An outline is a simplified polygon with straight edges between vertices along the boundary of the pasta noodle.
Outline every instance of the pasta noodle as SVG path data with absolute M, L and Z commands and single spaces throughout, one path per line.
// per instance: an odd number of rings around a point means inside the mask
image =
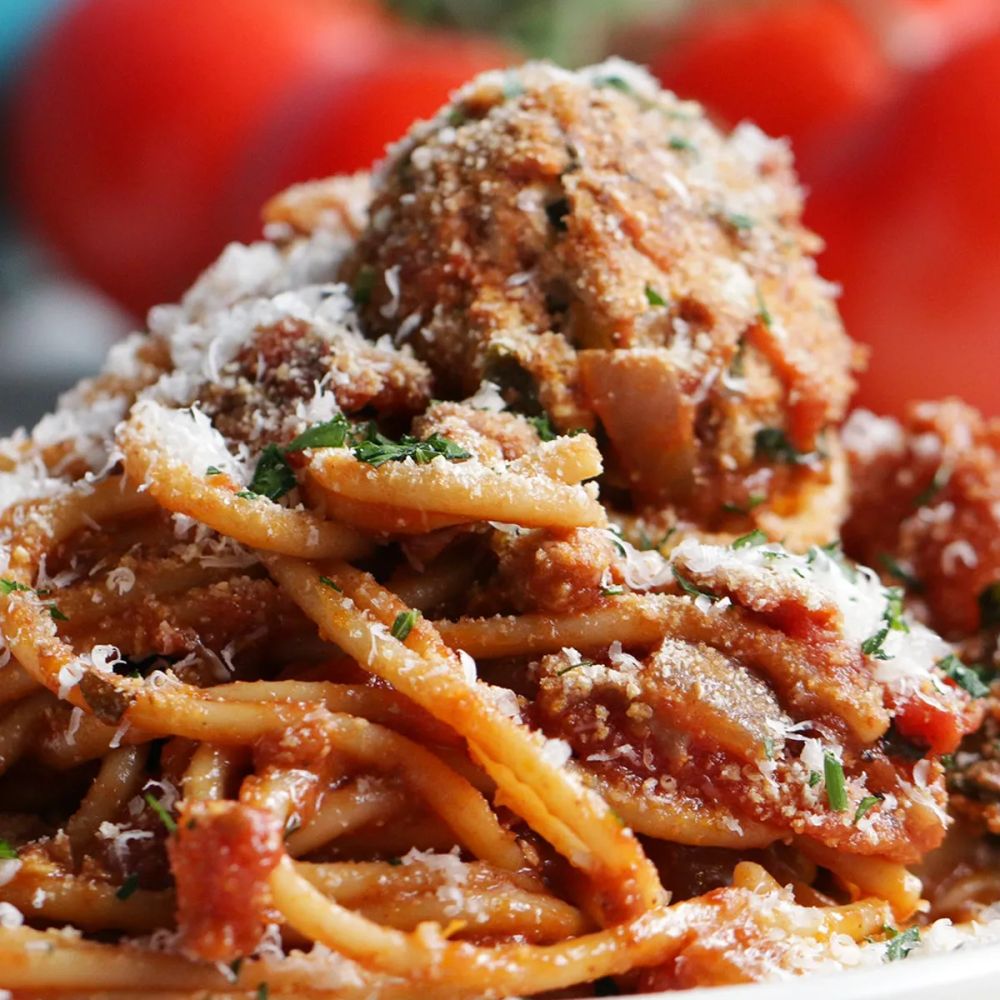
M 942 841 L 949 819 L 944 767 L 983 714 L 955 667 L 953 647 L 914 618 L 896 591 L 832 546 L 811 545 L 848 478 L 841 448 L 819 446 L 844 413 L 834 397 L 805 407 L 800 393 L 821 393 L 740 296 L 741 277 L 730 280 L 715 329 L 692 298 L 679 308 L 669 340 L 643 309 L 668 307 L 651 283 L 674 255 L 651 243 L 610 284 L 642 274 L 644 295 L 557 304 L 597 285 L 558 274 L 536 289 L 535 269 L 583 268 L 612 255 L 587 184 L 542 208 L 534 222 L 585 244 L 510 264 L 499 294 L 492 269 L 449 327 L 448 281 L 469 277 L 461 268 L 436 273 L 438 241 L 410 233 L 443 306 L 424 311 L 416 277 L 383 257 L 412 221 L 393 191 L 403 160 L 419 175 L 424 157 L 402 146 L 374 192 L 358 179 L 296 189 L 270 205 L 271 240 L 228 250 L 178 305 L 152 311 L 149 332 L 116 347 L 103 375 L 77 389 L 30 438 L 5 443 L 0 458 L 0 631 L 0 987 L 26 996 L 277 996 L 422 1000 L 674 989 L 757 980 L 891 957 L 911 942 L 926 906 L 914 867 Z M 515 80 L 544 109 L 553 101 L 596 157 L 595 114 L 613 135 L 668 98 L 628 66 L 574 74 L 527 66 Z M 406 142 L 435 144 L 446 126 L 493 151 L 498 115 L 518 129 L 542 112 L 488 75 Z M 771 205 L 769 172 L 748 166 L 751 153 L 694 117 L 688 126 L 730 181 Z M 781 262 L 758 266 L 778 317 L 794 309 L 768 275 L 780 266 L 806 299 L 829 294 L 812 273 L 806 238 L 794 228 Z M 744 402 L 747 421 L 781 419 L 788 427 L 756 426 L 757 451 L 716 454 Z M 808 333 L 835 373 L 847 361 L 838 327 Z M 745 402 L 743 390 L 770 365 L 754 392 L 782 385 L 780 401 Z M 115 402 L 114 421 L 88 420 L 95 400 Z M 568 201 L 594 225 L 560 223 Z M 750 504 L 746 490 L 766 480 L 771 498 Z M 458 196 L 487 197 L 491 187 L 462 182 Z M 396 228 L 375 240 L 378 220 L 397 211 Z M 984 880 L 941 896 L 994 892 Z

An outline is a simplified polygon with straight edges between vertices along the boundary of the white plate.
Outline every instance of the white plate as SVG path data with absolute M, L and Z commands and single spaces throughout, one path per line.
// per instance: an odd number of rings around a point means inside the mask
M 801 978 L 781 983 L 702 989 L 666 994 L 645 994 L 628 1000 L 664 1000 L 675 997 L 679 1000 L 1000 1000 L 1000 944 L 964 948 L 948 954 L 910 959 L 882 967 Z

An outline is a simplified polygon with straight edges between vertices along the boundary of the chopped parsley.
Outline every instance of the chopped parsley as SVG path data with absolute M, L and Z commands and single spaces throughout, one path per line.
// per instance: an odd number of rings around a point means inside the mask
M 905 569 L 889 554 L 884 552 L 879 554 L 878 558 L 880 563 L 884 566 L 888 573 L 897 579 L 909 589 L 916 592 L 923 590 L 923 585 L 921 581 L 911 573 Z
M 139 886 L 139 876 L 136 874 L 129 874 L 115 893 L 116 898 L 122 901 L 126 900 L 132 896 Z
M 243 490 L 236 493 L 235 496 L 240 499 L 257 500 L 260 495 L 250 490 Z
M 509 78 L 504 81 L 502 90 L 503 96 L 507 101 L 521 96 L 524 92 L 524 86 L 520 81 L 514 78 Z
M 632 94 L 633 90 L 630 84 L 621 76 L 614 74 L 609 74 L 598 77 L 594 82 L 597 87 L 609 87 L 620 91 L 627 94 Z
M 258 985 L 256 992 L 256 1000 L 268 1000 L 269 996 L 269 985 L 265 982 L 263 982 Z
M 286 452 L 297 452 L 310 448 L 341 447 L 345 446 L 350 428 L 350 423 L 342 413 L 338 413 L 331 420 L 311 426 L 296 437 L 282 450 Z
M 756 290 L 756 297 L 758 309 L 757 316 L 766 328 L 770 330 L 773 322 L 773 318 L 767 306 L 762 293 L 758 287 Z
M 808 782 L 808 786 L 812 788 L 819 784 L 822 779 L 822 775 L 817 771 L 813 770 L 809 772 Z
M 18 856 L 17 850 L 5 839 L 0 839 L 0 860 L 12 860 L 17 858 Z
M 681 136 L 673 135 L 668 139 L 668 144 L 670 148 L 676 151 L 695 151 L 696 148 L 691 141 Z
M 449 113 L 447 117 L 447 124 L 453 127 L 458 127 L 470 119 L 464 108 L 458 107 L 454 107 Z
M 406 640 L 415 625 L 420 612 L 414 609 L 410 609 L 399 613 L 391 626 L 390 633 L 392 637 L 402 642 Z
M 65 622 L 70 620 L 69 617 L 54 604 L 49 604 L 47 609 L 52 620 Z
M 624 588 L 619 585 L 612 585 L 610 586 L 602 587 L 601 592 L 602 596 L 616 596 L 624 593 Z
M 248 490 L 237 493 L 238 497 L 249 499 L 258 496 L 263 496 L 272 501 L 276 501 L 293 489 L 297 483 L 294 471 L 285 456 L 289 453 L 302 451 L 308 448 L 342 447 L 346 444 L 351 426 L 343 414 L 338 414 L 331 420 L 311 426 L 283 447 L 270 443 L 263 449 Z
M 745 375 L 746 343 L 746 337 L 742 334 L 738 341 L 729 370 L 729 374 L 735 378 L 743 378 Z
M 319 581 L 322 585 L 331 589 L 342 594 L 342 589 L 338 584 L 328 577 L 321 575 L 319 577 Z
M 29 592 L 31 588 L 14 580 L 3 578 L 0 581 L 0 593 L 6 596 L 16 591 Z
M 570 664 L 556 671 L 556 676 L 562 676 L 571 671 L 580 667 L 593 666 L 595 661 L 588 659 L 581 659 L 579 662 Z
M 920 944 L 920 932 L 918 927 L 912 927 L 901 933 L 893 927 L 885 929 L 890 935 L 890 940 L 887 944 L 884 961 L 891 962 L 904 959 Z
M 845 776 L 842 763 L 828 750 L 824 755 L 824 774 L 827 799 L 830 809 L 836 812 L 844 812 L 848 806 L 848 801 Z
M 672 566 L 672 572 L 674 577 L 678 584 L 685 593 L 694 598 L 704 597 L 713 602 L 719 599 L 714 595 L 700 589 L 689 580 L 678 570 L 676 566 Z
M 935 472 L 928 486 L 916 496 L 913 502 L 915 507 L 919 508 L 928 504 L 947 486 L 953 472 L 947 465 L 941 465 Z
M 169 833 L 174 833 L 177 829 L 177 825 L 175 821 L 168 811 L 158 799 L 150 792 L 144 793 L 144 799 L 161 821 Z
M 887 603 L 884 618 L 890 629 L 895 631 L 910 632 L 909 627 L 903 617 L 903 591 L 899 588 L 888 588 L 885 592 Z
M 988 628 L 1000 625 L 1000 580 L 984 588 L 979 595 L 978 600 L 981 627 Z
M 876 805 L 882 800 L 882 796 L 877 794 L 864 796 L 859 803 L 856 810 L 853 821 L 855 825 Z
M 772 427 L 764 427 L 757 431 L 755 437 L 755 455 L 759 458 L 763 457 L 772 461 L 785 464 L 797 464 L 801 462 L 804 454 L 794 447 L 783 429 Z
M 205 476 L 208 477 L 223 475 L 222 470 L 215 466 L 208 466 L 205 472 Z
M 731 543 L 731 547 L 736 550 L 760 545 L 766 543 L 768 539 L 765 533 L 760 530 L 755 528 L 750 532 L 739 537 Z
M 542 442 L 548 442 L 556 439 L 558 436 L 551 424 L 550 420 L 547 414 L 543 414 L 539 416 L 529 416 L 526 419 L 535 429 L 539 437 Z
M 650 285 L 645 285 L 645 296 L 649 305 L 656 307 L 662 307 L 667 305 L 667 302 L 659 292 Z
M 885 591 L 886 607 L 883 613 L 884 624 L 878 631 L 863 642 L 861 648 L 863 654 L 885 661 L 891 658 L 885 649 L 885 643 L 891 631 L 910 632 L 909 626 L 903 617 L 903 591 L 899 588 L 887 588 Z
M 947 676 L 974 698 L 981 698 L 989 694 L 990 688 L 983 680 L 976 668 L 965 665 L 955 654 L 950 654 L 937 663 L 937 667 Z
M 370 300 L 375 283 L 376 273 L 374 268 L 369 265 L 364 265 L 359 270 L 354 281 L 352 291 L 354 302 L 358 305 L 366 305 Z
M 722 511 L 729 513 L 742 515 L 746 515 L 766 501 L 766 496 L 762 494 L 750 494 L 747 499 L 746 505 L 742 506 L 731 502 L 724 502 L 722 505 Z
M 409 435 L 404 435 L 399 442 L 394 442 L 371 427 L 365 439 L 354 445 L 352 452 L 357 459 L 375 467 L 379 467 L 387 462 L 411 459 L 418 464 L 427 464 L 439 457 L 456 462 L 464 461 L 472 457 L 470 453 L 454 442 L 436 433 L 424 440 L 420 440 Z
M 746 214 L 740 213 L 726 213 L 726 221 L 735 229 L 741 231 L 747 231 L 752 229 L 754 225 L 754 220 Z
M 296 478 L 281 449 L 273 444 L 268 444 L 263 450 L 249 487 L 250 492 L 263 496 L 272 501 L 276 501 L 290 491 L 296 486 Z
M 890 657 L 884 648 L 884 644 L 889 634 L 890 630 L 888 626 L 884 626 L 877 632 L 863 642 L 861 647 L 862 653 L 880 660 L 888 660 Z

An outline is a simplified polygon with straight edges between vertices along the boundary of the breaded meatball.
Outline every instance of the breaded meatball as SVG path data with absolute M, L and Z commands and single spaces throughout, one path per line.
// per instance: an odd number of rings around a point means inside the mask
M 1000 626 L 1000 419 L 988 420 L 959 400 L 912 404 L 901 423 L 860 411 L 853 414 L 843 433 L 851 472 L 851 510 L 843 534 L 845 548 L 853 558 L 879 568 L 886 575 L 907 586 L 910 599 L 923 605 L 931 625 L 951 639 L 967 639 L 981 627 Z
M 511 405 L 526 412 L 546 412 L 558 430 L 598 429 L 606 445 L 606 495 L 628 508 L 677 510 L 713 530 L 759 507 L 798 517 L 817 480 L 832 480 L 823 431 L 845 415 L 857 353 L 840 324 L 831 287 L 817 276 L 813 258 L 820 241 L 800 225 L 801 201 L 787 147 L 746 124 L 725 136 L 708 121 L 700 107 L 663 92 L 642 71 L 616 61 L 574 74 L 536 63 L 510 74 L 488 73 L 457 93 L 453 104 L 394 147 L 375 179 L 370 221 L 342 273 L 354 285 L 368 333 L 406 339 L 435 372 L 438 394 L 459 398 L 475 391 L 484 377 L 499 383 Z M 839 525 L 830 515 L 817 530 L 829 538 Z

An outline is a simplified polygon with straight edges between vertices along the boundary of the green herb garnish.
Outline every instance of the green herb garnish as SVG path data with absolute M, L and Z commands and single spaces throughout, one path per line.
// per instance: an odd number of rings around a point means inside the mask
M 18 855 L 17 851 L 6 839 L 0 839 L 0 860 L 10 860 L 17 859 Z
M 375 269 L 369 265 L 364 265 L 359 270 L 354 281 L 352 292 L 354 302 L 359 305 L 366 305 L 370 300 L 375 283 L 376 275 Z
M 914 500 L 914 507 L 919 508 L 928 504 L 947 486 L 952 474 L 951 468 L 941 464 L 935 472 L 929 484 Z
M 819 784 L 822 779 L 821 774 L 817 771 L 813 770 L 809 772 L 808 782 L 808 786 L 812 788 Z
M 880 553 L 878 557 L 880 563 L 884 566 L 888 573 L 900 581 L 910 590 L 917 592 L 923 590 L 923 585 L 921 581 L 911 573 L 904 569 L 892 556 L 887 553 Z
M 704 597 L 714 602 L 718 599 L 715 595 L 700 589 L 689 580 L 678 570 L 676 566 L 671 567 L 674 578 L 685 593 L 694 598 Z
M 918 927 L 912 927 L 901 933 L 893 928 L 888 928 L 887 932 L 891 934 L 891 939 L 886 948 L 885 961 L 890 962 L 904 959 L 920 944 L 920 932 Z
M 884 648 L 884 644 L 889 634 L 890 630 L 888 626 L 883 626 L 878 632 L 871 636 L 862 643 L 861 649 L 864 654 L 884 661 L 890 658 Z
M 757 457 L 763 457 L 775 462 L 787 464 L 799 464 L 802 460 L 804 454 L 792 445 L 786 433 L 782 429 L 773 427 L 765 427 L 758 430 L 755 436 L 755 453 Z
M 649 305 L 656 307 L 662 307 L 667 305 L 667 302 L 660 293 L 651 286 L 647 284 L 645 287 L 645 296 Z
M 267 983 L 263 982 L 258 985 L 256 992 L 256 1000 L 268 1000 L 269 996 L 269 987 Z
M 947 676 L 974 698 L 982 698 L 989 694 L 990 690 L 989 686 L 985 683 L 976 669 L 966 665 L 954 654 L 950 654 L 938 662 L 937 667 Z
M 535 429 L 539 437 L 542 442 L 548 442 L 556 439 L 558 436 L 551 424 L 550 420 L 547 414 L 543 414 L 539 416 L 530 416 L 525 418 Z
M 341 412 L 328 421 L 314 425 L 308 428 L 291 441 L 282 451 L 286 452 L 297 452 L 310 448 L 341 447 L 345 445 L 350 429 L 350 423 Z
M 13 580 L 2 578 L 0 581 L 0 593 L 6 596 L 16 591 L 21 592 L 28 592 L 32 588 Z
M 277 500 L 296 486 L 296 477 L 279 447 L 269 443 L 263 450 L 249 487 L 249 491 L 273 501 Z
M 420 612 L 414 609 L 410 609 L 399 613 L 391 626 L 390 633 L 392 637 L 402 642 L 406 640 L 415 625 Z
M 758 529 L 753 529 L 752 531 L 737 538 L 731 543 L 731 547 L 736 550 L 750 547 L 754 547 L 766 543 L 768 539 L 765 533 Z
M 887 606 L 883 616 L 890 629 L 895 631 L 910 632 L 909 627 L 903 617 L 903 591 L 899 588 L 888 588 L 885 592 Z
M 855 825 L 876 805 L 882 800 L 882 795 L 868 795 L 862 798 L 857 807 L 853 821 Z
M 215 466 L 208 466 L 205 472 L 205 476 L 208 477 L 217 476 L 223 474 L 221 469 Z
M 139 878 L 137 874 L 129 874 L 115 893 L 116 898 L 123 901 L 132 896 L 139 886 Z
M 341 587 L 334 581 L 328 577 L 321 575 L 319 578 L 319 582 L 323 585 L 339 593 L 343 592 Z
M 57 621 L 65 622 L 70 620 L 69 617 L 54 604 L 47 605 L 47 610 L 52 620 Z
M 726 222 L 736 230 L 745 231 L 751 230 L 754 226 L 754 220 L 746 214 L 740 213 L 727 213 L 725 216 Z
M 556 676 L 562 676 L 571 671 L 580 667 L 590 666 L 594 665 L 594 661 L 589 659 L 581 659 L 579 662 L 570 664 L 556 671 Z
M 683 137 L 674 135 L 669 138 L 668 143 L 669 147 L 676 151 L 695 151 L 695 146 L 691 141 Z
M 602 596 L 616 596 L 624 593 L 624 588 L 619 585 L 612 585 L 610 586 L 602 587 L 601 592 Z
M 622 77 L 614 74 L 608 74 L 597 78 L 594 82 L 597 87 L 610 87 L 626 94 L 632 94 L 633 90 L 630 84 Z
M 460 462 L 472 457 L 470 453 L 454 442 L 435 433 L 425 440 L 420 440 L 405 434 L 399 442 L 395 442 L 370 427 L 367 438 L 355 445 L 352 450 L 357 459 L 373 466 L 378 467 L 390 461 L 401 461 L 411 459 L 418 464 L 427 464 L 439 456 L 451 461 Z
M 174 833 L 177 829 L 177 825 L 175 821 L 168 811 L 158 799 L 150 792 L 144 793 L 144 799 L 161 821 L 169 833 Z
M 729 502 L 725 502 L 721 505 L 724 512 L 735 514 L 744 515 L 748 514 L 754 509 L 762 504 L 766 501 L 766 496 L 762 494 L 750 494 L 747 500 L 746 506 L 742 506 Z
M 762 294 L 758 286 L 756 290 L 756 297 L 758 309 L 758 317 L 765 327 L 770 330 L 772 326 L 773 319 Z
M 827 800 L 831 809 L 836 812 L 844 812 L 848 806 L 848 801 L 845 776 L 842 763 L 828 750 L 824 755 L 824 774 Z

